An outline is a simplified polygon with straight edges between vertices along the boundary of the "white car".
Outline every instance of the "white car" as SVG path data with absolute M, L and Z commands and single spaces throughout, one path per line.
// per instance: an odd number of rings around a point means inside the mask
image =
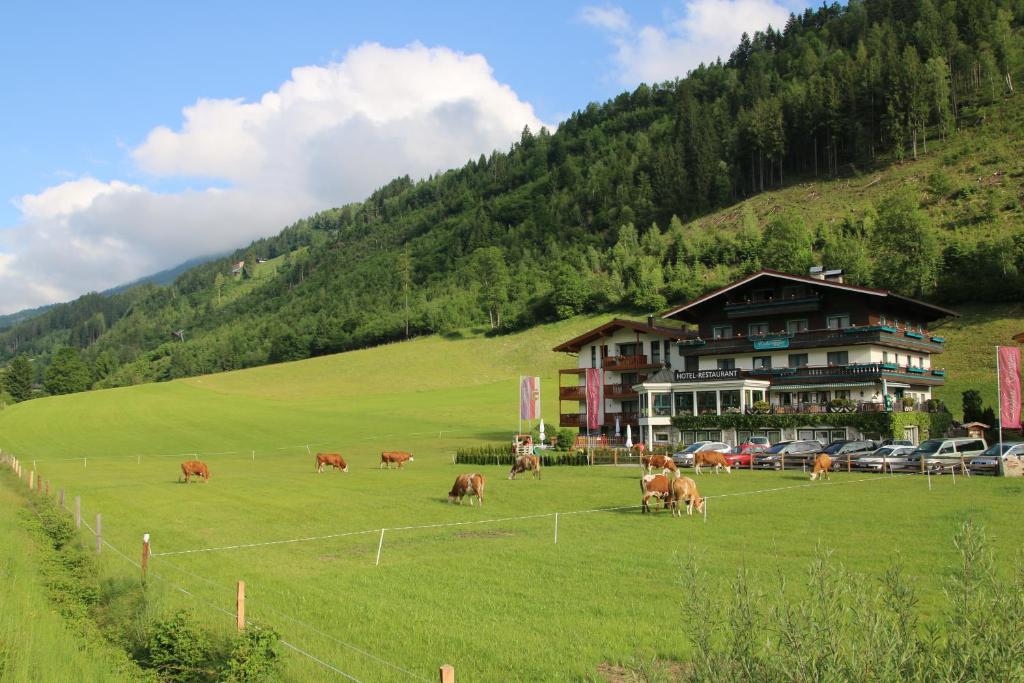
M 985 466 L 989 467 L 997 465 L 999 461 L 999 457 L 1000 443 L 995 443 L 986 450 L 979 456 L 972 459 L 969 464 L 972 466 Z M 1024 443 L 1018 442 L 1003 442 L 1001 459 L 1005 461 L 1006 459 L 1015 457 L 1021 459 L 1024 455 Z
M 870 454 L 859 458 L 853 463 L 856 468 L 874 471 L 883 471 L 883 469 L 902 469 L 907 465 L 908 457 L 914 450 L 914 446 L 892 445 L 886 445 L 877 449 Z
M 694 453 L 706 451 L 717 451 L 726 454 L 731 453 L 731 447 L 727 444 L 723 442 L 705 441 L 699 441 L 691 444 L 681 451 L 673 453 L 672 458 L 674 462 L 677 466 L 693 466 L 694 460 Z

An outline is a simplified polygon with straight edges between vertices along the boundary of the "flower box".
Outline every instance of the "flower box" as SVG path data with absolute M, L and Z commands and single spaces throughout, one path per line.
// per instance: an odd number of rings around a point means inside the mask
M 945 376 L 946 372 L 942 369 L 933 369 L 932 371 L 931 369 L 931 374 L 937 376 Z
M 933 336 L 931 337 L 930 338 L 930 342 L 931 341 L 938 344 L 943 344 L 945 341 L 944 337 L 937 336 Z
M 882 369 L 889 370 L 898 370 L 898 365 L 895 363 L 881 363 L 880 366 Z
M 917 374 L 924 374 L 925 369 L 920 367 L 909 366 L 905 369 L 910 373 Z
M 905 331 L 905 336 L 909 338 L 919 339 L 924 340 L 924 335 L 918 332 L 909 331 Z

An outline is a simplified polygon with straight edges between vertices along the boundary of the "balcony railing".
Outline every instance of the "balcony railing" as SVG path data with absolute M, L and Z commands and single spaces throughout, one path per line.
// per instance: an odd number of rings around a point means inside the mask
M 911 338 L 891 332 L 892 328 L 881 326 L 864 326 L 839 329 L 807 330 L 793 333 L 779 332 L 751 337 L 740 335 L 729 337 L 687 340 L 679 343 L 683 353 L 689 355 L 714 355 L 748 353 L 760 350 L 795 350 L 874 343 L 920 352 L 939 353 L 944 350 L 944 342 L 932 342 L 925 332 L 922 339 Z M 768 344 L 762 343 L 769 337 L 772 343 Z
M 616 418 L 619 419 L 620 430 L 624 430 L 627 425 L 637 426 L 639 417 L 638 413 L 634 412 L 605 412 L 604 419 L 600 424 L 606 427 L 615 428 Z M 561 413 L 559 423 L 560 427 L 567 427 L 586 428 L 587 424 L 587 413 Z
M 602 366 L 605 370 L 616 371 L 657 368 L 662 366 L 660 362 L 653 362 L 645 355 L 632 355 L 630 356 L 607 356 L 602 361 Z
M 629 399 L 638 397 L 638 392 L 633 389 L 633 384 L 625 383 L 609 384 L 604 386 L 604 394 L 605 398 L 614 399 Z M 640 378 L 637 383 L 644 381 L 644 378 Z
M 830 381 L 852 379 L 880 379 L 883 373 L 887 376 L 897 375 L 933 383 L 942 383 L 945 371 L 939 370 L 939 374 L 928 374 L 931 369 L 884 363 L 855 363 L 846 365 L 822 366 L 806 366 L 795 368 L 782 368 L 760 369 L 748 371 L 750 376 L 771 377 L 772 384 L 783 386 L 788 383 L 804 383 L 808 381 Z
M 748 406 L 745 412 L 749 414 L 806 414 L 872 412 L 886 412 L 885 403 L 879 402 L 862 402 L 852 401 L 841 406 L 833 406 L 828 403 L 795 403 L 787 405 L 772 404 L 767 413 L 760 411 Z M 891 412 L 938 412 L 937 404 L 921 403 L 916 403 L 912 406 L 904 406 L 898 398 L 892 403 Z
M 559 389 L 559 396 L 560 400 L 569 400 L 567 401 L 577 400 L 581 401 L 586 399 L 586 388 L 583 384 L 578 386 L 561 386 Z

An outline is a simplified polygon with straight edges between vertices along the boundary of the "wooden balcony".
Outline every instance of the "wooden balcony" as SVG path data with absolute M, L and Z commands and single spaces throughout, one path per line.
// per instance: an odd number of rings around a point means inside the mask
M 919 338 L 909 337 L 886 326 L 867 326 L 840 329 L 828 329 L 810 330 L 794 333 L 776 332 L 766 335 L 751 337 L 740 335 L 722 338 L 688 340 L 680 344 L 685 354 L 701 356 L 752 353 L 759 351 L 808 350 L 817 348 L 869 344 L 880 345 L 912 352 L 933 354 L 943 352 L 944 340 L 940 337 L 931 338 L 925 332 Z
M 586 428 L 586 419 L 587 417 L 585 413 L 571 413 L 569 414 L 560 414 L 559 427 L 579 428 Z
M 605 370 L 614 371 L 626 371 L 646 369 L 653 369 L 662 367 L 661 362 L 653 362 L 645 355 L 635 355 L 633 356 L 608 356 L 602 359 L 602 366 Z
M 815 292 L 805 292 L 797 296 L 769 298 L 749 298 L 741 300 L 727 301 L 724 307 L 728 319 L 734 319 L 813 312 L 820 309 L 822 301 L 821 296 Z
M 610 384 L 604 385 L 604 397 L 608 399 L 635 399 L 639 397 L 638 392 L 634 390 L 632 384 L 620 384 Z M 642 378 L 638 379 L 638 384 L 646 378 Z
M 637 412 L 606 412 L 600 425 L 614 429 L 617 416 L 619 419 L 620 430 L 624 430 L 627 424 L 637 427 L 639 416 Z M 560 427 L 582 428 L 586 428 L 587 417 L 586 413 L 561 413 L 559 423 Z
M 583 384 L 576 386 L 559 386 L 559 399 L 569 401 L 582 401 L 586 399 L 586 388 Z

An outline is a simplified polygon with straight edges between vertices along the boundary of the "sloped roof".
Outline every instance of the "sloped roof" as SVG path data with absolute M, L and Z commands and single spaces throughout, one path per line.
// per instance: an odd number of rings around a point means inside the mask
M 667 318 L 673 318 L 677 315 L 725 294 L 732 290 L 752 282 L 758 279 L 768 277 L 839 290 L 853 292 L 877 297 L 886 298 L 923 309 L 937 317 L 958 316 L 954 311 L 885 290 L 790 274 L 772 270 L 764 269 L 734 282 L 724 287 L 714 290 L 683 305 L 674 308 L 662 313 L 660 317 Z
M 688 338 L 695 336 L 694 332 L 686 331 L 679 328 L 667 327 L 656 325 L 651 326 L 644 322 L 616 318 L 598 327 L 588 331 L 555 347 L 553 350 L 557 352 L 576 352 L 585 345 L 601 338 L 609 336 L 617 330 L 622 329 L 630 329 L 640 333 L 657 335 L 672 340 Z

